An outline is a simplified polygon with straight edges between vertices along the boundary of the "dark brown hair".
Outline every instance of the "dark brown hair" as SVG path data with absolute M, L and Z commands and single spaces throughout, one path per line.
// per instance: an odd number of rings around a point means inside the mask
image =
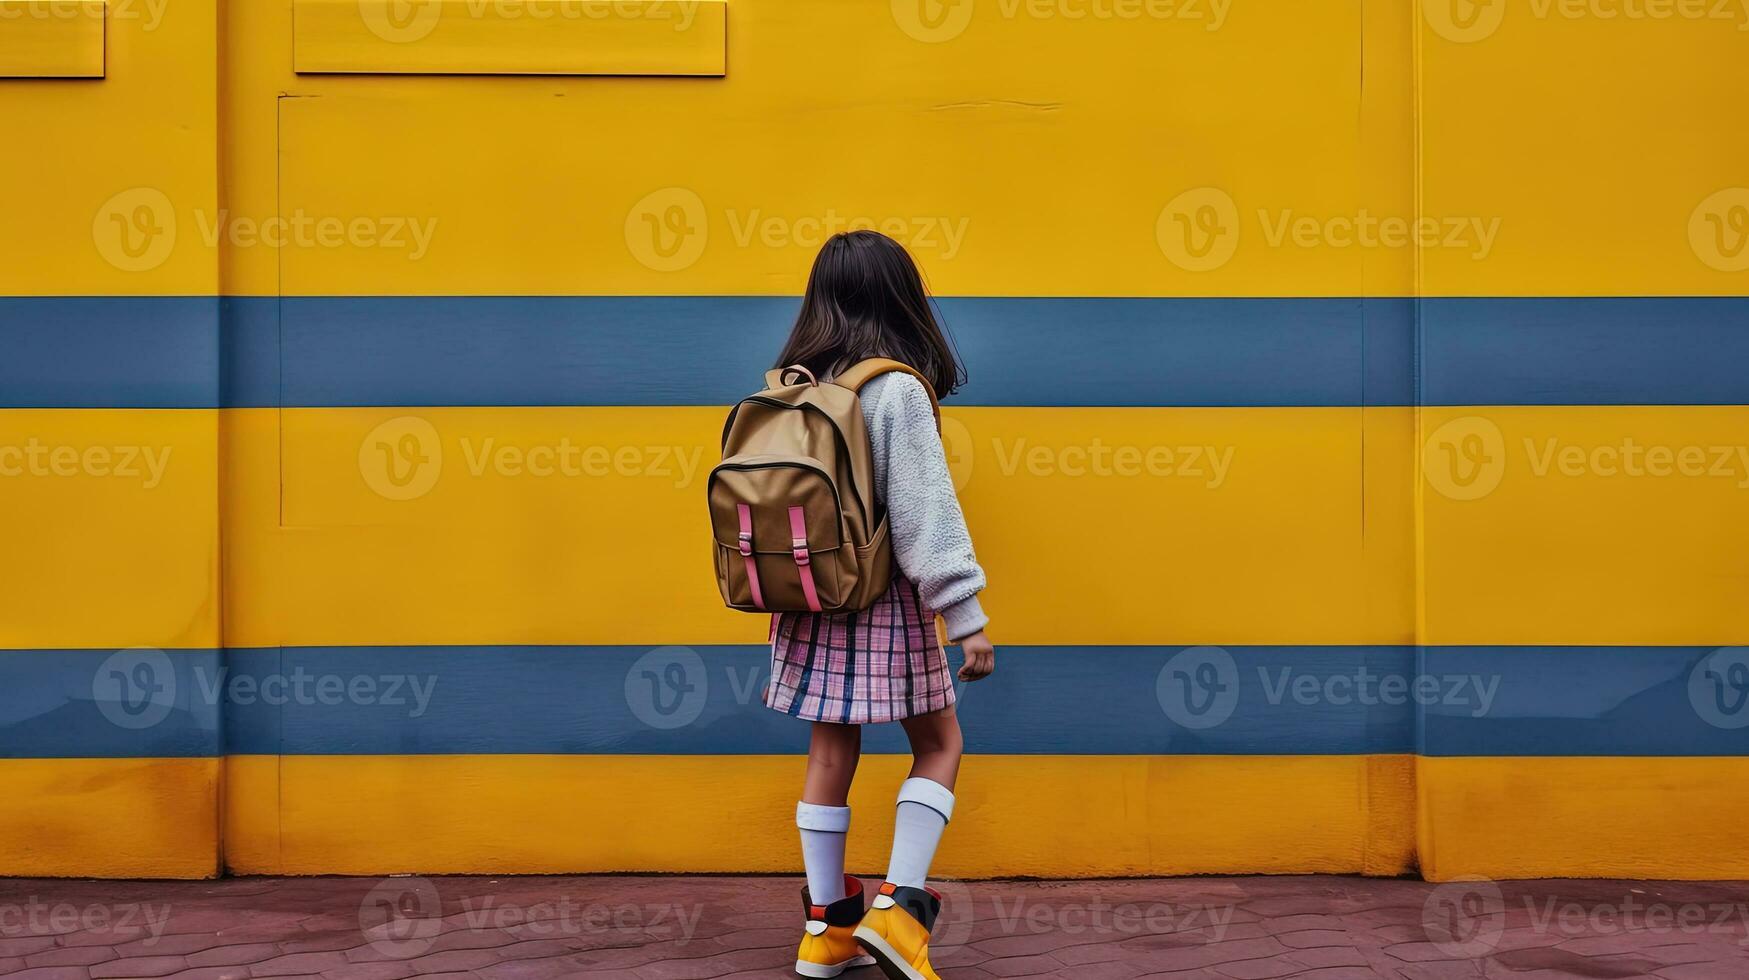
M 891 238 L 869 229 L 836 234 L 825 243 L 814 261 L 798 318 L 774 368 L 802 364 L 820 378 L 870 357 L 886 357 L 907 364 L 929 380 L 938 398 L 946 398 L 967 379 L 954 347 L 939 322 L 917 266 L 903 247 Z

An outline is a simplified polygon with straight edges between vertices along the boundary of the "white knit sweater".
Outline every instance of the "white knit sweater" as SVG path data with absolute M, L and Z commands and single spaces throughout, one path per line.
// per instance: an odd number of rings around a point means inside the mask
M 976 595 L 986 586 L 986 576 L 976 559 L 936 425 L 929 396 L 923 384 L 908 374 L 893 372 L 875 378 L 860 390 L 861 407 L 871 444 L 876 492 L 886 504 L 895 558 L 903 574 L 918 586 L 924 600 L 942 615 L 950 640 L 958 640 L 984 629 L 988 622 Z

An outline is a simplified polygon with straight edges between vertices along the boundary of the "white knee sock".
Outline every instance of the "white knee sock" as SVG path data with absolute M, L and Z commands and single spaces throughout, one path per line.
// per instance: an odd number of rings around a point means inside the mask
M 814 905 L 826 906 L 846 897 L 844 879 L 845 849 L 851 814 L 850 808 L 827 806 L 798 802 L 796 820 L 800 835 L 810 898 Z
M 924 885 L 932 860 L 944 830 L 951 817 L 954 801 L 954 793 L 938 783 L 921 777 L 912 777 L 903 782 L 898 798 L 893 848 L 886 881 L 897 886 L 920 888 Z

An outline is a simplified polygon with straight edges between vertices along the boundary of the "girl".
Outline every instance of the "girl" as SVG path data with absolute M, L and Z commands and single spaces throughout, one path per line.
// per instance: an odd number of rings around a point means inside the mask
M 859 397 L 872 449 L 876 495 L 886 508 L 898 571 L 884 595 L 871 608 L 850 614 L 782 613 L 774 620 L 768 707 L 813 722 L 807 770 L 797 817 L 808 884 L 802 893 L 809 920 L 798 953 L 797 972 L 804 977 L 833 977 L 868 960 L 858 954 L 865 949 L 893 980 L 938 980 L 928 960 L 928 936 L 939 909 L 939 895 L 924 886 L 929 866 L 952 811 L 962 744 L 948 664 L 934 626 L 938 612 L 966 657 L 958 678 L 974 682 L 994 670 L 994 652 L 977 595 L 985 586 L 951 479 L 928 393 L 915 376 L 892 371 L 865 384 Z M 964 374 L 932 311 L 919 271 L 901 245 L 873 231 L 855 231 L 831 237 L 813 264 L 800 314 L 776 366 L 803 365 L 823 380 L 868 357 L 888 357 L 913 367 L 943 399 L 964 382 Z M 844 874 L 845 841 L 851 819 L 846 797 L 860 756 L 861 724 L 895 721 L 903 724 L 915 761 L 898 794 L 895 834 L 886 881 L 866 914 L 860 880 Z

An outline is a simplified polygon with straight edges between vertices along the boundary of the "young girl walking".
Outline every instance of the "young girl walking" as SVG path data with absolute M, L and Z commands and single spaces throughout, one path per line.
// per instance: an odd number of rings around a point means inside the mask
M 774 616 L 768 707 L 813 723 L 807 771 L 796 813 L 807 880 L 803 895 L 808 919 L 798 953 L 796 972 L 805 977 L 833 977 L 871 957 L 892 980 L 939 980 L 927 957 L 929 934 L 940 908 L 940 896 L 924 884 L 941 836 L 952 816 L 962 748 L 952 678 L 934 623 L 938 614 L 966 657 L 958 678 L 972 682 L 993 672 L 994 654 L 977 594 L 986 586 L 950 476 L 930 393 L 917 376 L 893 370 L 863 385 L 859 400 L 872 449 L 875 495 L 887 514 L 897 572 L 884 594 L 865 610 L 844 614 L 792 612 Z M 865 358 L 889 358 L 911 367 L 944 399 L 964 381 L 963 371 L 933 312 L 918 269 L 898 242 L 870 230 L 836 235 L 824 245 L 813 266 L 800 313 L 776 366 L 802 365 L 824 382 Z M 851 820 L 847 797 L 860 755 L 861 725 L 897 721 L 904 727 L 915 760 L 898 793 L 894 839 L 885 882 L 867 911 L 860 880 L 844 873 L 845 843 Z

